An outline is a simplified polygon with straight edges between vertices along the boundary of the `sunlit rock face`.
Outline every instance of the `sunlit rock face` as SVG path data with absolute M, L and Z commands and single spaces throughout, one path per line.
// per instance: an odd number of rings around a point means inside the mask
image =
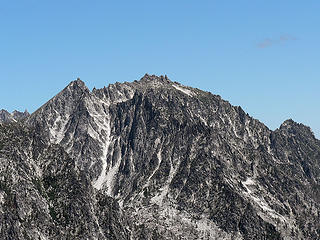
M 7 239 L 310 239 L 320 239 L 320 141 L 315 138 L 309 127 L 287 120 L 276 131 L 271 131 L 262 123 L 251 117 L 239 107 L 233 106 L 219 96 L 173 82 L 166 77 L 146 75 L 138 81 L 112 84 L 107 87 L 90 91 L 80 79 L 74 81 L 30 116 L 8 121 L 0 120 L 0 239 Z M 8 119 L 13 114 L 1 112 Z

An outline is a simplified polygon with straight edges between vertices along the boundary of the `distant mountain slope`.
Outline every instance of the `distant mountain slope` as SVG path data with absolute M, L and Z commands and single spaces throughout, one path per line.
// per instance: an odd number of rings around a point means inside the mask
M 1 110 L 0 111 L 0 123 L 9 122 L 16 122 L 23 119 L 27 118 L 30 114 L 27 111 L 23 112 L 16 111 L 16 110 L 11 113 L 3 109 Z
M 0 210 L 2 218 L 0 222 L 0 236 L 4 239 L 135 239 L 320 239 L 320 141 L 315 138 L 309 127 L 287 120 L 275 131 L 271 131 L 262 123 L 251 117 L 239 107 L 233 106 L 219 96 L 170 81 L 166 76 L 146 75 L 139 81 L 112 84 L 102 89 L 89 90 L 81 80 L 74 81 L 30 116 L 24 122 L 2 121 L 0 131 L 0 180 Z

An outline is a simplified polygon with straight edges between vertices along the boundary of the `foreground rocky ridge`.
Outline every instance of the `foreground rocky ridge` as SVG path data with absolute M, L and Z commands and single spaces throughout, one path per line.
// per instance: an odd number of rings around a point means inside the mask
M 262 123 L 252 118 L 239 107 L 233 106 L 216 95 L 172 82 L 165 76 L 146 75 L 139 81 L 112 84 L 102 89 L 89 90 L 81 80 L 74 81 L 52 99 L 23 121 L 1 124 L 0 151 L 0 213 L 0 234 L 3 239 L 124 239 L 320 239 L 320 143 L 308 127 L 290 120 L 285 121 L 277 131 L 271 131 Z

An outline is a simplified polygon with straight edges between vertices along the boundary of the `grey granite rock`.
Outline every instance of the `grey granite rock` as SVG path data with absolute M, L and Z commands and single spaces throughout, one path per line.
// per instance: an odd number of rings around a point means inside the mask
M 90 91 L 80 79 L 74 81 L 24 121 L 1 121 L 0 130 L 0 238 L 5 239 L 306 239 L 320 239 L 320 141 L 315 138 L 310 128 L 290 120 L 285 121 L 278 130 L 272 131 L 262 123 L 251 117 L 239 107 L 233 106 L 219 96 L 170 81 L 167 76 L 146 75 L 138 81 L 112 84 L 107 87 Z

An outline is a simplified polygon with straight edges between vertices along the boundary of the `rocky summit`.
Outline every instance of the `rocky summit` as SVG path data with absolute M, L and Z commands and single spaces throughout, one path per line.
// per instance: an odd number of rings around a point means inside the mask
M 111 84 L 107 87 L 90 91 L 80 79 L 72 82 L 63 90 L 32 114 L 11 114 L 2 109 L 0 118 L 0 239 L 60 240 L 65 239 L 224 239 L 320 239 L 320 142 L 308 127 L 290 120 L 285 121 L 279 128 L 273 131 L 243 111 L 241 107 L 233 106 L 218 95 L 172 82 L 166 76 L 146 75 L 138 81 Z

